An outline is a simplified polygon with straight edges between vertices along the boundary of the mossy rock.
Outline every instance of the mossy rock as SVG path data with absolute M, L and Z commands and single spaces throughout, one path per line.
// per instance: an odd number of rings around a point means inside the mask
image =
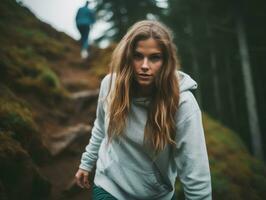
M 28 105 L 20 99 L 15 96 L 10 90 L 5 87 L 0 87 L 1 91 L 0 106 L 0 131 L 5 131 L 5 134 L 7 134 L 20 143 L 24 149 L 28 151 L 28 152 L 37 163 L 41 163 L 49 159 L 49 154 L 47 148 L 43 145 L 41 136 L 38 130 L 38 128 L 32 117 L 32 113 Z
M 47 179 L 40 173 L 36 165 L 32 161 L 28 153 L 21 146 L 18 142 L 14 140 L 5 133 L 1 131 L 0 134 L 0 188 L 3 192 L 2 196 L 7 199 L 11 200 L 24 199 L 34 200 L 43 199 L 48 199 L 51 191 L 51 185 Z

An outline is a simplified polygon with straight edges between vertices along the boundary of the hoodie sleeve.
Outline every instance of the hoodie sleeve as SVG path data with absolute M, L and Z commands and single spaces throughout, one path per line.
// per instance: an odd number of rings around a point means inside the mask
M 101 85 L 98 100 L 96 115 L 96 118 L 94 122 L 94 125 L 91 132 L 91 137 L 88 145 L 86 146 L 85 151 L 82 155 L 81 160 L 81 164 L 80 162 L 79 168 L 89 171 L 91 171 L 94 166 L 96 161 L 98 157 L 98 152 L 103 139 L 105 136 L 105 130 L 104 126 L 105 112 L 103 106 L 104 102 L 104 93 L 106 93 L 106 82 L 106 78 L 102 81 Z
M 212 194 L 210 172 L 207 152 L 204 134 L 202 122 L 201 112 L 193 96 L 192 100 L 188 100 L 182 108 L 184 118 L 177 125 L 177 135 L 176 139 L 177 145 L 177 152 L 175 160 L 177 167 L 179 178 L 182 184 L 184 191 L 186 200 L 212 200 L 211 192 Z

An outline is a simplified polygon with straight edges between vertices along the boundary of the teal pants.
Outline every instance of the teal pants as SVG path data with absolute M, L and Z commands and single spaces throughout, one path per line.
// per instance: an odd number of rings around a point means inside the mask
M 108 192 L 101 188 L 96 186 L 97 185 L 93 185 L 92 192 L 92 200 L 118 200 L 110 194 Z M 176 200 L 176 196 L 175 193 L 171 200 Z

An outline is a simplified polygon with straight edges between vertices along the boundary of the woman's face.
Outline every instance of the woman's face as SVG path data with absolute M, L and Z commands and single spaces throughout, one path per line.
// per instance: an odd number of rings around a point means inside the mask
M 159 73 L 163 63 L 163 58 L 162 51 L 157 41 L 152 38 L 148 38 L 150 39 L 142 40 L 138 41 L 135 49 L 133 53 L 133 59 L 134 77 L 141 89 L 145 90 L 149 90 L 153 88 L 154 84 L 155 78 L 158 74 Z

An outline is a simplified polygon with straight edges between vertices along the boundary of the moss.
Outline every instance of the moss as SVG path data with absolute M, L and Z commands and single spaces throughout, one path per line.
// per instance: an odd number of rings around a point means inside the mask
M 1 159 L 0 168 L 0 178 L 2 186 L 8 199 L 12 200 L 19 199 L 39 199 L 37 195 L 36 196 L 36 191 L 40 192 L 38 196 L 48 197 L 51 190 L 51 186 L 48 180 L 39 172 L 37 167 L 32 161 L 28 153 L 21 146 L 21 145 L 10 137 L 4 132 L 0 132 L 0 161 Z
M 53 88 L 58 89 L 60 86 L 60 82 L 56 74 L 52 71 L 48 69 L 44 71 L 40 74 L 39 78 L 40 80 L 40 81 L 44 83 L 48 88 Z
M 64 100 L 68 94 L 66 90 L 63 88 L 58 85 L 60 85 L 58 80 L 53 74 L 47 73 L 41 74 L 38 78 L 24 77 L 16 81 L 18 86 L 16 89 L 20 92 L 23 92 L 32 93 L 39 99 L 44 103 L 48 105 L 53 105 L 51 104 L 62 102 L 63 98 Z
M 263 197 L 264 200 L 266 196 L 265 186 L 266 184 L 265 176 L 262 176 L 258 174 L 259 175 L 255 174 L 251 177 L 251 184 L 252 188 L 256 189 L 258 195 L 262 197 Z
M 41 41 L 49 39 L 45 33 L 39 30 L 35 29 L 25 29 L 25 28 L 21 26 L 17 26 L 15 29 L 17 33 L 21 35 L 22 37 L 31 38 L 33 42 L 35 39 L 36 41 L 36 39 Z
M 25 39 L 26 40 L 30 40 L 31 42 L 32 49 L 34 49 L 35 53 L 36 55 L 36 53 L 45 57 L 48 59 L 52 59 L 53 60 L 62 58 L 64 54 L 66 49 L 64 45 L 64 43 L 62 43 L 57 40 L 53 39 L 46 34 L 46 33 L 41 30 L 37 29 L 26 29 L 23 27 L 16 27 L 16 31 L 20 36 L 20 37 Z
M 36 124 L 32 116 L 32 112 L 25 102 L 18 98 L 9 90 L 5 88 L 6 94 L 0 98 L 0 130 L 11 136 L 11 137 L 19 142 L 22 146 L 33 158 L 37 163 L 41 163 L 49 158 L 49 154 L 47 149 L 43 145 L 41 136 L 39 132 Z M 2 90 L 2 94 L 4 93 Z M 3 89 L 3 87 L 0 88 Z
M 2 68 L 3 72 L 2 76 L 11 82 L 11 80 L 16 80 L 16 79 L 24 76 L 37 77 L 43 70 L 47 64 L 46 63 L 45 59 L 37 55 L 34 55 L 37 53 L 33 53 L 33 49 L 29 46 L 28 45 L 25 49 L 21 49 L 15 46 L 12 46 L 7 49 L 5 49 L 1 50 L 1 56 L 0 54 Z
M 1 72 L 0 76 L 1 78 L 1 82 L 5 81 L 6 82 L 10 81 L 11 78 L 11 80 L 15 77 L 21 76 L 22 74 L 22 72 L 20 68 L 19 68 L 14 64 L 12 59 L 10 59 L 6 51 L 2 50 L 0 50 L 0 63 L 1 69 L 0 67 Z
M 0 85 L 0 98 L 3 97 L 14 100 L 17 100 L 17 98 L 15 94 L 6 86 L 2 85 Z
M 228 199 L 228 196 L 227 197 L 223 195 L 229 195 L 232 193 L 230 185 L 231 187 L 230 181 L 219 172 L 217 172 L 213 170 L 211 173 L 212 183 L 213 195 L 217 197 L 217 199 Z
M 64 98 L 65 92 L 61 85 L 59 79 L 55 73 L 51 69 L 46 59 L 34 52 L 31 46 L 27 46 L 24 50 L 17 47 L 12 47 L 7 50 L 0 50 L 3 52 L 0 56 L 0 65 L 2 65 L 1 71 L 2 81 L 6 84 L 10 86 L 14 90 L 20 92 L 25 92 L 35 94 L 43 99 L 48 98 L 59 100 Z M 32 56 L 35 59 L 31 59 Z
M 16 102 L 4 97 L 3 97 L 1 98 L 0 99 L 0 125 L 2 129 L 11 130 L 15 130 L 13 131 L 20 130 L 31 131 L 36 129 L 36 124 L 33 122 L 32 115 L 29 109 L 23 105 L 21 104 L 23 103 Z
M 0 25 L 3 29 L 0 34 L 0 42 L 3 48 L 0 49 L 0 82 L 9 86 L 13 91 L 18 92 L 34 94 L 49 104 L 62 100 L 66 94 L 66 91 L 62 88 L 59 80 L 56 74 L 51 68 L 55 63 L 51 61 L 61 60 L 69 50 L 73 51 L 75 42 L 65 35 L 56 31 L 50 26 L 41 22 L 33 16 L 33 14 L 27 9 L 19 5 L 14 1 L 3 0 L 0 10 Z M 6 25 L 14 21 L 17 26 L 8 26 Z
M 66 51 L 66 49 L 64 45 L 58 41 L 54 40 L 48 40 L 46 41 L 40 41 L 36 42 L 35 47 L 36 45 L 36 51 L 40 54 L 46 57 L 47 59 L 52 60 L 58 60 L 63 58 Z M 42 45 L 43 47 L 41 48 L 37 48 Z

